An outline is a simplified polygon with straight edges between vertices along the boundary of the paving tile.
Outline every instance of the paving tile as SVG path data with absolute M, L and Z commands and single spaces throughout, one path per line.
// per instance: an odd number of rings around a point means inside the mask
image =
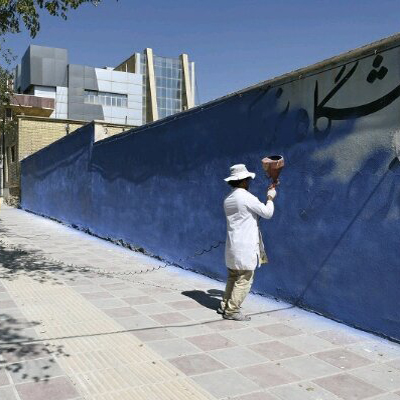
M 279 400 L 278 398 L 270 393 L 268 393 L 264 391 L 257 391 L 259 392 L 255 392 L 232 398 L 232 400 Z
M 146 329 L 142 331 L 140 330 L 132 332 L 134 335 L 142 341 L 145 342 L 168 339 L 176 338 L 176 336 L 169 330 L 165 328 L 156 328 L 154 329 Z
M 110 298 L 114 297 L 108 292 L 104 291 L 100 292 L 98 292 L 84 293 L 80 294 L 84 297 L 89 300 L 92 299 L 99 299 Z
M 141 315 L 137 315 L 133 316 L 124 318 L 119 318 L 118 320 L 118 324 L 119 324 L 124 328 L 128 330 L 139 329 L 147 328 L 157 326 L 157 323 L 149 318 L 145 316 Z
M 88 285 L 84 285 L 76 286 L 74 289 L 75 291 L 82 294 L 85 293 L 94 293 L 101 292 L 102 290 L 98 285 L 90 284 L 86 284 Z
M 87 285 L 91 283 L 92 282 L 88 279 L 79 277 L 77 278 L 70 278 L 64 281 L 64 282 L 66 285 L 75 287 L 76 286 Z
M 178 301 L 182 300 L 182 295 L 178 292 L 174 291 L 174 292 L 167 293 L 151 294 L 146 291 L 146 293 L 150 296 L 151 296 L 156 300 L 162 303 L 166 303 Z
M 152 304 L 135 305 L 134 308 L 141 313 L 145 315 L 149 315 L 160 314 L 175 311 L 170 307 L 161 303 L 150 303 Z
M 104 309 L 104 312 L 108 315 L 113 318 L 120 318 L 133 316 L 139 314 L 138 311 L 131 307 L 118 307 L 120 308 L 116 308 Z
M 90 283 L 95 285 L 100 286 L 103 284 L 114 282 L 114 280 L 112 277 L 106 276 L 99 276 L 95 274 L 91 274 L 93 275 L 85 275 L 90 279 Z
M 299 319 L 303 317 L 307 317 L 309 314 L 308 312 L 300 308 L 297 308 L 291 305 L 288 305 L 283 307 L 279 307 L 279 309 L 271 310 L 270 313 L 276 319 L 280 321 L 287 321 L 297 319 Z
M 363 340 L 363 339 L 358 336 L 344 332 L 335 330 L 326 330 L 328 331 L 324 331 L 316 333 L 315 335 L 335 345 L 339 345 L 340 346 L 359 342 Z
M 290 372 L 298 376 L 303 379 L 313 379 L 324 376 L 334 374 L 340 373 L 342 371 L 340 369 L 329 364 L 313 356 L 308 355 L 302 356 L 278 361 L 280 365 Z
M 400 358 L 400 345 L 388 342 L 381 339 L 376 340 L 353 344 L 346 346 L 349 350 L 371 360 L 381 362 L 388 361 Z
M 174 339 L 170 339 L 155 341 L 151 341 L 147 342 L 148 346 L 149 346 L 155 351 L 163 357 L 168 358 L 178 357 L 180 356 L 199 353 L 199 349 L 185 339 L 181 338 Z
M 114 297 L 122 299 L 134 297 L 142 296 L 143 294 L 143 292 L 135 288 L 131 287 L 130 288 L 124 289 L 113 290 L 109 292 L 114 296 Z
M 259 390 L 258 386 L 235 371 L 233 370 L 223 370 L 197 376 L 193 376 L 192 379 L 198 384 L 218 399 L 236 396 Z
M 302 333 L 302 331 L 281 323 L 277 323 L 279 324 L 272 324 L 258 327 L 257 329 L 266 334 L 272 337 L 279 338 L 288 337 L 298 335 Z
M 313 354 L 314 356 L 332 365 L 341 369 L 351 369 L 361 367 L 367 365 L 371 363 L 371 361 L 352 352 L 345 349 L 335 349 L 333 350 L 327 351 Z
M 167 313 L 157 314 L 151 315 L 151 318 L 161 324 L 173 324 L 186 322 L 190 322 L 191 320 L 187 317 L 178 312 L 169 312 L 171 313 Z
M 208 309 L 209 308 L 196 308 L 198 309 L 182 310 L 180 311 L 181 313 L 182 314 L 193 320 L 201 322 L 207 322 L 210 326 L 209 322 L 220 322 L 222 318 L 222 317 L 217 314 L 216 311 Z
M 102 288 L 108 291 L 119 290 L 125 289 L 129 289 L 132 287 L 127 284 L 123 282 L 119 282 L 117 283 L 108 283 L 100 285 Z
M 310 313 L 310 314 L 304 317 L 291 320 L 286 323 L 295 328 L 303 330 L 309 333 L 315 333 L 335 329 L 338 327 L 342 329 L 344 325 L 336 322 L 315 314 Z
M 16 388 L 21 400 L 64 400 L 73 399 L 79 396 L 70 380 L 66 377 L 57 377 L 48 381 L 30 382 L 16 385 Z
M 290 346 L 304 353 L 312 353 L 326 350 L 332 348 L 333 346 L 331 343 L 315 336 L 316 335 L 309 335 L 299 335 L 281 339 L 281 342 Z
M 4 367 L 0 367 L 0 386 L 10 385 L 8 384 L 10 383 Z
M 30 360 L 24 362 L 9 364 L 6 368 L 15 384 L 33 381 L 46 380 L 54 377 L 64 375 L 61 369 L 54 359 L 55 358 L 40 358 L 42 359 Z
M 224 349 L 214 350 L 209 353 L 212 357 L 220 361 L 226 365 L 231 368 L 243 367 L 244 366 L 262 363 L 267 361 L 266 358 L 250 350 L 245 347 L 233 347 Z
M 137 305 L 146 304 L 157 303 L 157 299 L 156 301 L 154 298 L 147 296 L 136 296 L 132 297 L 126 297 L 122 300 L 129 304 L 134 306 Z
M 282 400 L 338 400 L 339 398 L 335 395 L 323 389 L 319 386 L 311 382 L 302 382 L 278 387 L 271 389 L 271 393 L 272 393 Z
M 371 365 L 351 371 L 351 374 L 356 376 L 361 379 L 383 390 L 388 391 L 400 390 L 400 371 L 394 368 L 384 364 L 375 364 Z
M 208 326 L 212 329 L 219 332 L 221 331 L 232 330 L 240 329 L 244 328 L 249 325 L 245 324 L 247 323 L 237 321 L 227 320 L 225 320 L 220 318 L 217 321 L 208 323 Z
M 313 382 L 332 393 L 344 399 L 349 400 L 360 400 L 368 398 L 382 393 L 383 392 L 379 389 L 362 380 L 348 374 L 341 374 L 332 376 L 318 379 Z
M 298 356 L 302 354 L 301 352 L 297 350 L 278 341 L 271 341 L 247 346 L 253 351 L 262 355 L 271 361 L 284 359 L 285 358 Z
M 232 340 L 241 345 L 248 345 L 263 342 L 270 339 L 270 337 L 256 329 L 250 328 L 245 329 L 225 331 L 220 332 L 220 334 L 226 337 L 231 340 Z
M 259 311 L 260 312 L 256 312 L 249 314 L 251 317 L 251 326 L 253 327 L 262 326 L 270 324 L 275 324 L 280 322 L 279 319 L 274 318 L 274 313 L 265 312 Z
M 219 370 L 226 369 L 226 366 L 225 366 L 213 358 L 206 354 L 194 354 L 167 360 L 171 363 L 185 374 L 189 376 L 207 373 Z
M 147 286 L 146 289 L 146 293 L 150 295 L 155 295 L 159 294 L 172 293 L 172 291 L 168 289 L 160 287 L 152 286 Z
M 100 309 L 106 309 L 113 308 L 126 307 L 127 303 L 120 299 L 114 298 L 107 298 L 103 299 L 99 299 L 89 300 L 89 302 L 95 306 Z
M 16 395 L 12 386 L 2 386 L 4 387 L 0 387 L 0 399 L 3 400 L 19 400 Z
M 263 388 L 268 388 L 280 385 L 287 384 L 300 380 L 300 378 L 281 367 L 272 363 L 264 363 L 256 365 L 237 369 L 238 372 L 247 378 L 251 380 Z
M 167 303 L 167 305 L 174 309 L 179 310 L 184 310 L 201 308 L 204 307 L 195 301 L 187 300 L 178 300 L 180 301 L 176 301 Z
M 187 338 L 187 340 L 194 344 L 199 348 L 204 351 L 208 351 L 236 346 L 236 343 L 228 339 L 217 333 L 212 333 L 214 334 L 209 334 L 196 336 Z
M 178 337 L 183 337 L 187 338 L 188 337 L 201 335 L 208 334 L 214 332 L 205 324 L 194 324 L 192 325 L 185 325 L 173 327 L 168 327 L 168 330 Z

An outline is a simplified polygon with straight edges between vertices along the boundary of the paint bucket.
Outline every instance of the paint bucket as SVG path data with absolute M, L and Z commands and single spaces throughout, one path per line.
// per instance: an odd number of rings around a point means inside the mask
M 272 185 L 270 186 L 275 186 L 280 183 L 279 182 L 278 178 L 284 166 L 284 160 L 283 156 L 279 155 L 271 155 L 273 156 L 269 156 L 262 159 L 262 164 L 263 168 L 266 173 L 267 176 L 272 179 Z

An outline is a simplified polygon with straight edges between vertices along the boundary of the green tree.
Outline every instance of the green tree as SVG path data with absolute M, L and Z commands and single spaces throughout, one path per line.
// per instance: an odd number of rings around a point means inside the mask
M 72 9 L 76 9 L 81 5 L 85 3 L 89 3 L 97 6 L 102 0 L 0 0 L 0 36 L 9 33 L 17 33 L 21 32 L 21 26 L 24 26 L 29 32 L 31 37 L 34 38 L 40 29 L 39 13 L 41 10 L 46 11 L 53 16 L 58 16 L 64 19 L 67 19 L 67 13 Z

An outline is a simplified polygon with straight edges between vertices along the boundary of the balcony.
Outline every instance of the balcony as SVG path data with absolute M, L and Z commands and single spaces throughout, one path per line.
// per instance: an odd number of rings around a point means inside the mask
M 18 115 L 27 115 L 34 116 L 49 117 L 53 113 L 55 106 L 55 101 L 53 98 L 37 97 L 39 96 L 20 94 L 13 94 L 10 101 L 10 106 L 14 113 Z

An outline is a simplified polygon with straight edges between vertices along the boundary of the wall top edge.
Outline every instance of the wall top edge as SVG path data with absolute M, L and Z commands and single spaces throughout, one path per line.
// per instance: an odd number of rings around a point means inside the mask
M 17 115 L 17 120 L 34 120 L 44 122 L 75 123 L 85 125 L 94 123 L 95 124 L 102 125 L 110 127 L 115 127 L 119 128 L 119 127 L 127 129 L 132 129 L 137 127 L 137 125 L 131 125 L 111 123 L 103 120 L 95 120 L 89 121 L 70 119 L 51 118 L 47 117 L 35 116 L 21 115 Z
M 172 122 L 177 119 L 183 118 L 192 114 L 215 106 L 230 99 L 255 90 L 265 90 L 267 86 L 278 86 L 295 81 L 293 80 L 309 77 L 336 67 L 339 65 L 344 64 L 373 55 L 379 52 L 385 51 L 400 46 L 400 33 L 388 37 L 340 54 L 313 64 L 258 83 L 240 90 L 212 100 L 189 109 L 158 120 L 141 125 L 135 129 L 135 134 L 143 132 L 150 128 Z M 109 137 L 95 144 L 100 145 L 116 139 L 115 137 Z M 130 134 L 130 130 L 118 136 L 119 139 Z

